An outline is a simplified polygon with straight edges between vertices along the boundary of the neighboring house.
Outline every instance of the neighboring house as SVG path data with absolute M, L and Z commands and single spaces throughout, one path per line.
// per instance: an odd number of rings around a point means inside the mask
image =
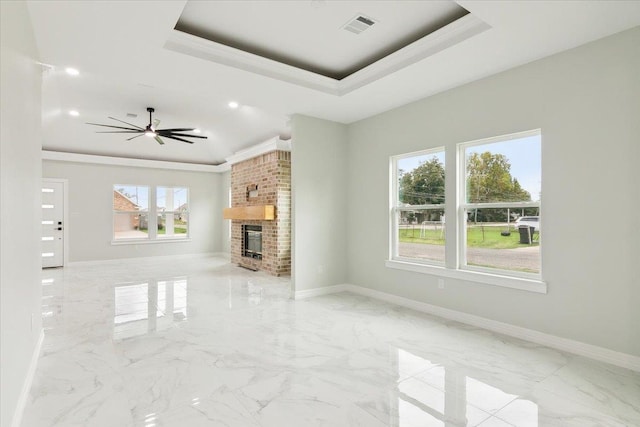
M 176 209 L 177 215 L 176 213 L 176 218 L 181 221 L 187 221 L 188 206 L 187 203 L 185 203 L 181 205 Z
M 140 224 L 140 219 L 139 215 L 130 215 L 120 214 L 114 216 L 114 231 L 118 232 L 134 230 L 138 229 Z M 119 191 L 115 190 L 113 192 L 113 207 L 114 211 L 131 212 L 139 211 L 139 206 L 124 194 Z

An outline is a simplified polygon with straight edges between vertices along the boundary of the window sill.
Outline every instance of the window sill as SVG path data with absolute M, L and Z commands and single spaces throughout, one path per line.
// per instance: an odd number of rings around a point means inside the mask
M 386 267 L 396 269 L 415 272 L 437 276 L 503 287 L 545 294 L 547 293 L 547 283 L 540 280 L 509 276 L 480 272 L 464 270 L 454 270 L 439 266 L 422 264 L 411 262 L 395 260 L 387 260 L 385 263 Z
M 112 240 L 110 245 L 124 245 L 153 244 L 172 243 L 185 242 L 189 242 L 192 240 L 189 238 L 168 238 L 164 239 L 158 239 L 154 240 L 142 239 L 132 239 Z

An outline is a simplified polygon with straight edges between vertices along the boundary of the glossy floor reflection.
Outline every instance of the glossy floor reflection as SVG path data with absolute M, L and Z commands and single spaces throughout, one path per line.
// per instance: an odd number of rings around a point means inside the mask
M 43 271 L 43 313 L 46 338 L 22 426 L 190 426 L 403 426 L 640 426 L 640 374 L 360 296 L 345 293 L 298 301 L 289 300 L 289 280 L 243 270 L 217 258 L 164 261 L 142 260 Z

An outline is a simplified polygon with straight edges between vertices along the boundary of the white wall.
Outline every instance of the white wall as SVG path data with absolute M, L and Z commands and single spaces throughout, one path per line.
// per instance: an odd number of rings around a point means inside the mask
M 38 56 L 30 19 L 24 2 L 2 2 L 0 4 L 0 53 L 0 100 L 0 242 L 0 310 L 1 314 L 0 333 L 0 375 L 1 381 L 0 404 L 0 426 L 10 426 L 16 412 L 20 394 L 28 374 L 30 362 L 36 349 L 42 326 L 41 317 L 41 287 L 40 276 L 41 262 L 40 235 L 41 201 L 41 163 L 40 159 L 41 143 L 41 71 L 36 62 Z
M 61 161 L 43 160 L 43 176 L 49 178 L 61 178 L 68 179 L 68 201 L 69 211 L 67 227 L 69 234 L 69 262 L 141 257 L 218 252 L 222 251 L 222 218 L 221 175 L 216 173 L 196 172 L 67 162 Z M 131 184 L 165 186 L 184 186 L 190 188 L 190 242 L 143 244 L 112 245 L 113 184 Z
M 346 125 L 295 114 L 292 120 L 292 273 L 293 288 L 295 292 L 343 283 L 346 279 L 347 231 L 346 227 L 347 213 L 346 174 L 347 169 L 346 148 Z
M 632 30 L 425 99 L 350 125 L 348 150 L 349 224 L 348 279 L 350 283 L 472 314 L 640 356 L 640 282 L 639 278 L 640 201 L 640 28 Z M 542 128 L 542 214 L 546 225 L 542 251 L 543 275 L 549 289 L 546 295 L 448 279 L 445 290 L 438 289 L 435 276 L 389 269 L 383 265 L 388 255 L 389 156 L 444 145 L 454 148 L 457 143 L 537 128 Z M 317 232 L 335 235 L 330 225 Z

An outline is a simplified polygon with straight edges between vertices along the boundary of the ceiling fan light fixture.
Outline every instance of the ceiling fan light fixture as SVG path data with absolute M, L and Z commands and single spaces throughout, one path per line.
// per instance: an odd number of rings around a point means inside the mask
M 102 131 L 99 133 L 114 133 L 135 134 L 126 140 L 129 141 L 144 135 L 155 139 L 159 144 L 164 145 L 163 137 L 191 144 L 195 142 L 185 138 L 207 139 L 207 136 L 195 135 L 184 133 L 194 131 L 194 128 L 189 127 L 181 128 L 172 128 L 156 129 L 160 120 L 153 120 L 152 114 L 155 110 L 151 106 L 146 109 L 149 113 L 149 124 L 143 127 L 112 117 L 108 118 L 129 126 L 127 127 L 88 122 L 87 124 L 97 126 L 104 127 L 117 130 Z
M 144 135 L 148 137 L 156 137 L 157 135 L 154 128 L 152 126 L 150 122 L 145 128 L 144 131 Z

